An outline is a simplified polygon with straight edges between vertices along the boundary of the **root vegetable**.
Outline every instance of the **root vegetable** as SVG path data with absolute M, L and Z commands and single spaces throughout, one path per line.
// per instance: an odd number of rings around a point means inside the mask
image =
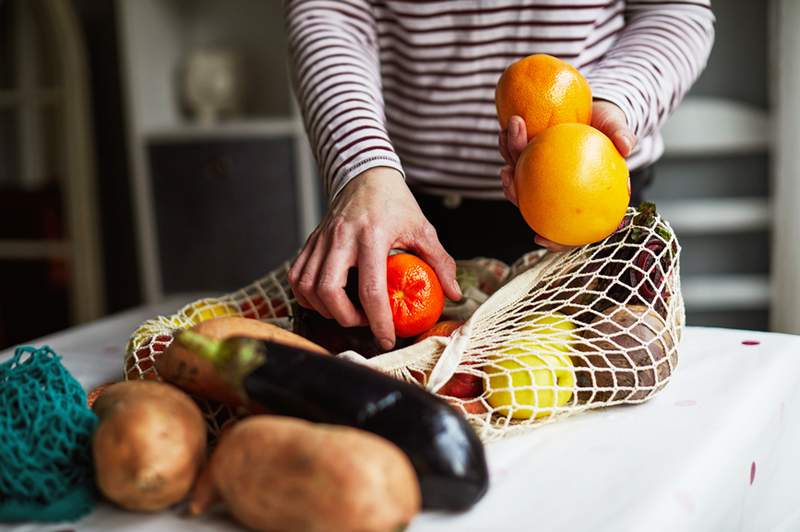
M 655 310 L 639 305 L 612 306 L 594 319 L 583 335 L 587 342 L 576 343 L 576 347 L 586 354 L 573 354 L 572 359 L 576 367 L 578 387 L 583 389 L 578 392 L 578 402 L 629 401 L 640 401 L 649 397 L 664 387 L 667 380 L 677 364 L 677 352 L 674 341 L 664 320 Z M 616 391 L 595 389 L 618 387 Z
M 221 378 L 211 362 L 197 356 L 174 341 L 162 356 L 156 360 L 156 368 L 161 378 L 191 393 L 232 406 L 243 406 L 243 401 L 238 392 Z M 237 317 L 224 317 L 201 322 L 190 329 L 212 339 L 224 339 L 235 336 L 245 336 L 263 340 L 278 341 L 285 344 L 323 354 L 328 353 L 325 349 L 306 339 L 276 326 L 253 319 Z
M 421 497 L 413 467 L 402 451 L 383 438 L 353 428 L 316 424 L 292 418 L 268 416 L 255 416 L 237 423 L 222 440 L 212 455 L 210 469 L 214 484 L 229 510 L 238 521 L 255 530 L 351 531 L 397 531 L 407 525 L 420 508 Z
M 204 458 L 206 449 L 206 428 L 200 409 L 187 395 L 171 385 L 150 381 L 128 381 L 111 385 L 96 401 L 92 410 L 101 418 L 93 437 L 93 448 L 96 482 L 101 492 L 111 501 L 127 509 L 137 511 L 157 511 L 179 502 L 189 492 Z

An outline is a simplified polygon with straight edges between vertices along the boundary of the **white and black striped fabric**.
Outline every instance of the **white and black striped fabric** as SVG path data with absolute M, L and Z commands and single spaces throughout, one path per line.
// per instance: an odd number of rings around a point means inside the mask
M 704 68 L 714 38 L 713 17 L 709 1 L 489 0 L 286 0 L 285 8 L 294 81 L 308 133 L 330 199 L 352 178 L 371 167 L 386 166 L 400 170 L 411 185 L 426 192 L 482 198 L 503 198 L 498 169 L 503 163 L 498 151 L 494 90 L 498 77 L 509 63 L 533 53 L 547 53 L 574 64 L 589 80 L 594 97 L 611 101 L 622 109 L 639 142 L 627 162 L 632 169 L 654 162 L 664 151 L 658 130 Z

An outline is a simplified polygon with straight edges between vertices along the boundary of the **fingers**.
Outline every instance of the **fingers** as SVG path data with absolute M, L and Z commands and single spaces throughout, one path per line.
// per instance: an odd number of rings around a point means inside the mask
M 605 134 L 613 143 L 623 157 L 628 157 L 635 146 L 636 142 L 636 138 L 634 134 L 628 126 L 624 112 L 614 104 L 608 101 L 598 100 L 593 103 L 591 125 Z
M 317 289 L 318 280 L 320 271 L 324 263 L 327 252 L 328 244 L 325 238 L 319 238 L 315 247 L 306 263 L 303 271 L 298 282 L 298 288 L 302 294 L 315 310 L 328 319 L 334 318 L 331 313 L 319 296 Z
M 304 267 L 314 248 L 319 232 L 317 228 L 307 239 L 300 253 L 295 259 L 288 272 L 288 280 L 294 294 L 295 298 L 300 305 L 307 308 L 314 308 L 303 295 L 298 288 L 298 282 L 303 271 Z
M 498 144 L 501 155 L 507 164 L 512 164 L 511 156 L 508 150 L 508 145 L 507 141 L 508 135 L 508 129 L 503 129 L 498 134 Z
M 500 175 L 504 193 L 507 199 L 516 206 L 518 206 L 514 176 L 513 167 L 509 165 L 501 167 Z
M 552 252 L 562 252 L 571 250 L 576 248 L 572 246 L 568 246 L 556 243 L 537 235 L 534 240 L 539 245 L 547 249 Z
M 347 280 L 348 269 L 356 263 L 356 257 L 357 249 L 354 242 L 355 238 L 334 238 L 333 242 L 317 277 L 316 292 L 321 302 L 339 324 L 344 327 L 352 327 L 366 324 L 363 314 L 357 310 L 345 291 Z
M 511 160 L 512 166 L 515 165 L 521 153 L 527 145 L 527 131 L 525 123 L 521 116 L 514 115 L 509 121 L 507 147 Z
M 372 241 L 368 242 L 363 240 L 358 243 L 359 297 L 372 331 L 382 349 L 389 350 L 394 346 L 395 340 L 394 326 L 387 292 L 386 271 L 386 263 L 389 250 L 389 244 Z
M 636 139 L 632 132 L 626 127 L 624 127 L 616 130 L 608 136 L 612 141 L 619 152 L 624 157 L 628 157 L 632 151 L 636 143 Z
M 446 297 L 452 301 L 461 300 L 462 294 L 456 278 L 456 264 L 454 259 L 445 251 L 438 238 L 435 228 L 426 221 L 412 242 L 403 242 L 407 247 L 414 250 L 419 256 L 433 268 L 441 284 Z

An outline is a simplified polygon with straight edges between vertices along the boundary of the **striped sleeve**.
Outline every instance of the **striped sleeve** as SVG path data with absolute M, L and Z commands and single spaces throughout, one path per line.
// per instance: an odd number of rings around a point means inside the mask
M 376 24 L 370 5 L 366 0 L 287 0 L 284 5 L 289 42 L 292 77 L 310 143 L 313 149 L 329 200 L 333 199 L 350 180 L 368 169 L 380 166 L 403 170 L 386 130 L 377 45 Z
M 608 100 L 624 110 L 629 126 L 637 137 L 647 136 L 658 130 L 682 99 L 705 66 L 714 40 L 714 17 L 708 0 L 648 1 L 628 1 L 626 9 L 627 24 L 615 43 L 586 75 L 595 98 Z

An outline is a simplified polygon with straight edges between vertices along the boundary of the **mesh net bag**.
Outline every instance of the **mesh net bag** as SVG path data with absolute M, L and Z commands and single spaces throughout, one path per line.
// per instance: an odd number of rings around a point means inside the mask
M 96 416 L 88 407 L 83 389 L 60 362 L 60 358 L 47 346 L 37 350 L 31 347 L 19 347 L 11 359 L 0 365 L 0 522 L 74 520 L 90 511 L 94 503 L 93 475 L 90 442 L 96 423 Z
M 564 253 L 534 252 L 523 257 L 509 270 L 508 281 L 479 307 L 461 328 L 448 338 L 432 337 L 409 347 L 366 360 L 353 353 L 345 355 L 403 380 L 419 382 L 461 410 L 486 441 L 518 433 L 540 424 L 552 422 L 587 409 L 644 401 L 665 387 L 677 364 L 677 349 L 685 318 L 679 278 L 679 245 L 669 225 L 656 214 L 653 205 L 644 205 L 639 211 L 629 210 L 619 230 L 603 241 Z
M 352 351 L 340 354 L 398 378 L 424 386 L 461 410 L 485 441 L 516 433 L 591 408 L 644 401 L 664 387 L 675 368 L 684 315 L 679 276 L 679 244 L 667 222 L 661 219 L 649 203 L 636 210 L 630 209 L 617 232 L 602 241 L 564 253 L 531 252 L 511 266 L 486 258 L 458 262 L 458 279 L 465 297 L 458 303 L 448 302 L 442 318 L 467 321 L 449 337 L 432 337 L 411 346 L 367 359 Z M 292 300 L 286 265 L 243 289 L 215 300 L 206 299 L 186 306 L 175 315 L 147 321 L 131 336 L 125 362 L 126 378 L 157 378 L 153 362 L 172 340 L 171 331 L 217 315 L 236 314 L 270 321 L 288 328 L 292 315 Z M 212 433 L 233 413 L 218 405 L 205 404 Z
M 160 379 L 154 362 L 173 341 L 173 330 L 189 328 L 203 321 L 224 316 L 239 316 L 267 321 L 285 328 L 290 328 L 294 300 L 287 278 L 289 263 L 285 263 L 274 271 L 238 291 L 216 298 L 205 298 L 186 305 L 171 316 L 159 316 L 144 323 L 136 329 L 129 339 L 124 358 L 124 379 Z M 207 422 L 210 435 L 214 438 L 226 423 L 240 416 L 241 412 L 220 403 L 195 396 Z

